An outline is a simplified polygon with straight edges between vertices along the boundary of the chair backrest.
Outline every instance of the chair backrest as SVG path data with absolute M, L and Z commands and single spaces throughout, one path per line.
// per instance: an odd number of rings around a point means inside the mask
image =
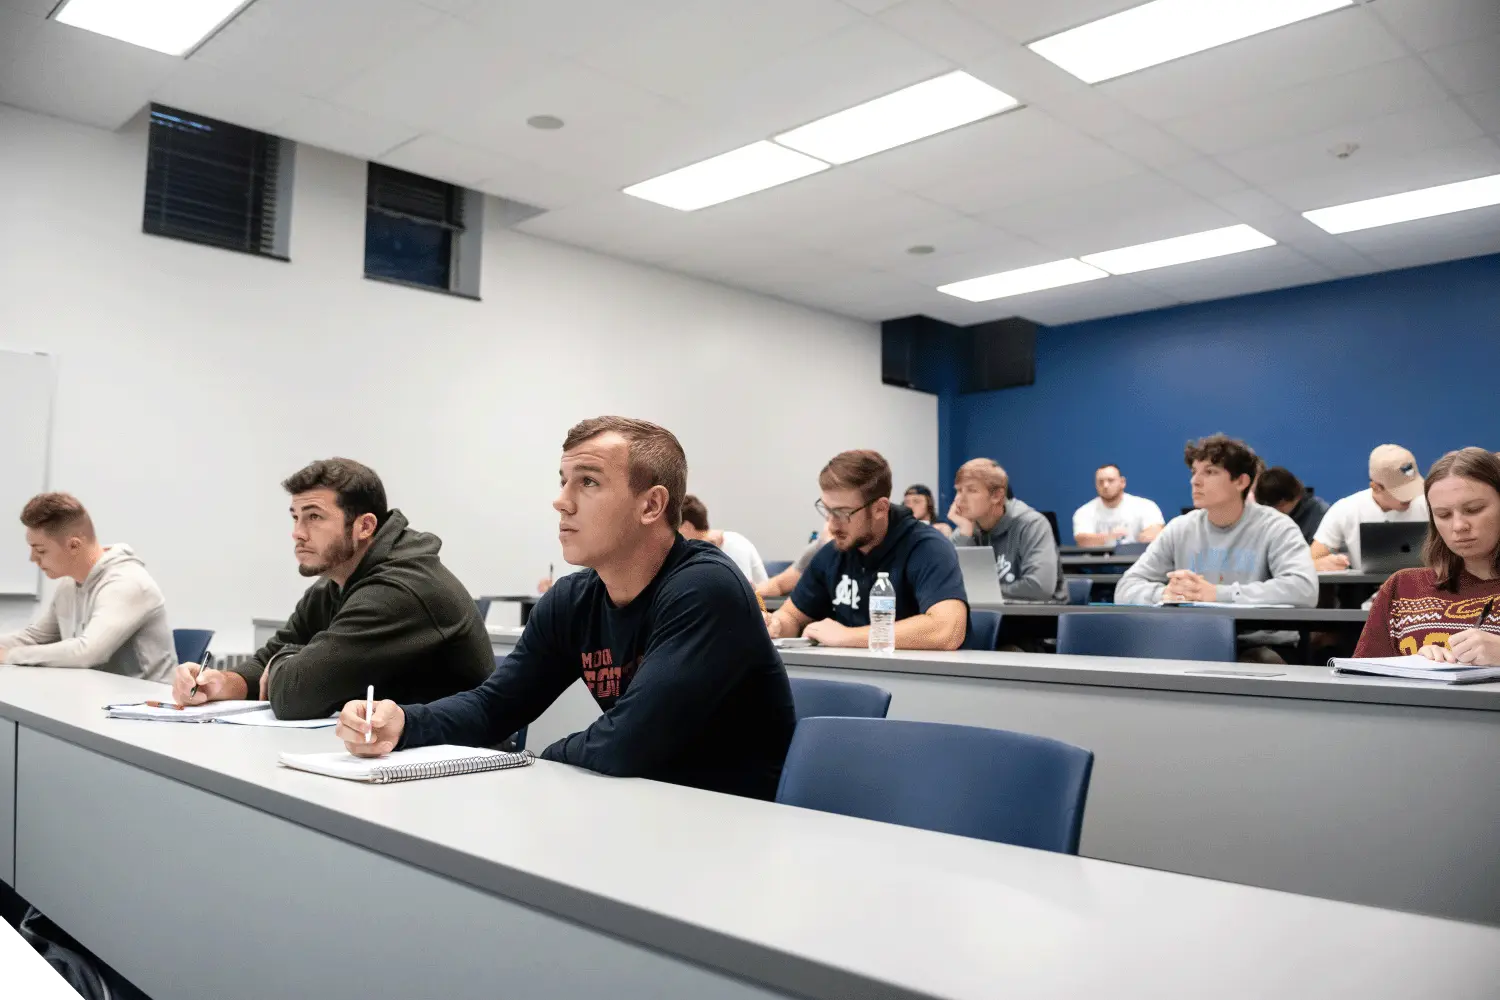
M 775 577 L 789 568 L 793 565 L 793 561 L 769 561 L 764 563 L 764 566 L 768 577 Z
M 1228 615 L 1196 613 L 1075 613 L 1062 613 L 1058 623 L 1058 653 L 1064 654 L 1220 661 L 1234 661 L 1236 657 L 1234 619 Z
M 811 718 L 798 723 L 783 769 L 776 800 L 783 804 L 1076 855 L 1093 759 L 1091 751 L 1047 738 L 987 728 L 887 719 Z
M 789 678 L 796 717 L 799 721 L 813 716 L 831 716 L 873 718 L 885 718 L 892 696 L 889 692 L 877 686 L 864 683 L 793 677 Z
M 1088 605 L 1092 590 L 1093 581 L 1086 578 L 1070 577 L 1066 579 L 1068 595 L 1068 605 Z
M 174 629 L 173 634 L 175 653 L 179 663 L 202 663 L 214 634 L 214 630 L 194 629 Z
M 968 629 L 961 649 L 993 651 L 997 647 L 1002 618 L 1002 613 L 997 611 L 970 609 L 969 614 Z
M 487 619 L 492 599 L 488 597 L 481 597 L 474 600 L 479 617 L 483 621 Z
M 1048 510 L 1039 511 L 1048 521 L 1056 544 L 1061 545 L 1060 529 L 1056 512 Z

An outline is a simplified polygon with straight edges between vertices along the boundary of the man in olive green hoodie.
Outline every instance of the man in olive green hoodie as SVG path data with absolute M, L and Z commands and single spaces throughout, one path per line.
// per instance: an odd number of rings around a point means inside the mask
M 267 698 L 277 716 L 286 719 L 324 718 L 374 685 L 378 697 L 422 704 L 479 685 L 493 671 L 494 661 L 488 634 L 469 593 L 437 557 L 442 542 L 436 536 L 412 530 L 401 511 L 387 509 L 384 486 L 373 470 L 349 459 L 337 458 L 312 463 L 281 484 L 291 496 L 294 549 L 301 575 L 323 577 L 307 590 L 283 628 L 245 663 L 223 672 L 188 663 L 177 668 L 172 689 L 179 704 L 197 704 L 209 700 Z

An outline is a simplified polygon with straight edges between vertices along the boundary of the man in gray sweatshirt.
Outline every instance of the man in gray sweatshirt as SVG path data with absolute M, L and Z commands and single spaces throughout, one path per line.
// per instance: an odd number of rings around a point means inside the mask
M 991 459 L 977 458 L 963 464 L 955 475 L 955 498 L 947 518 L 957 526 L 951 539 L 955 546 L 990 546 L 994 551 L 1001 594 L 1007 602 L 1066 603 L 1067 591 L 1056 541 L 1046 517 L 1018 499 L 1008 499 L 1008 477 L 1004 469 Z
M 1305 542 L 1295 521 L 1271 507 L 1246 502 L 1259 461 L 1254 452 L 1242 442 L 1217 434 L 1188 444 L 1184 459 L 1192 472 L 1191 487 L 1195 510 L 1172 520 L 1121 580 L 1116 589 L 1116 603 L 1146 605 L 1168 602 L 1208 602 L 1315 607 L 1318 599 L 1318 579 Z
M 43 615 L 28 628 L 0 637 L 0 662 L 19 665 L 89 668 L 156 681 L 167 681 L 176 665 L 173 637 L 167 622 L 163 594 L 129 545 L 100 546 L 90 516 L 78 500 L 66 493 L 45 493 L 32 498 L 21 512 L 32 560 L 49 578 L 61 581 Z

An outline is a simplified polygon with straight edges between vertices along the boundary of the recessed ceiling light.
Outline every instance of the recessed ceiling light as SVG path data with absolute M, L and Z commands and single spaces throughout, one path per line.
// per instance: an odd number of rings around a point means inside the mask
M 529 117 L 525 123 L 532 128 L 543 130 L 554 130 L 561 129 L 565 123 L 562 119 L 556 116 L 543 114 Z
M 1108 277 L 1107 272 L 1071 258 L 975 278 L 938 286 L 938 291 L 974 302 L 981 302 Z
M 1305 212 L 1304 217 L 1332 235 L 1463 211 L 1500 204 L 1500 173 L 1479 178 Z
M 763 140 L 624 188 L 625 194 L 684 211 L 692 211 L 773 187 L 829 168 L 829 164 Z
M 1275 241 L 1246 224 L 1227 227 L 1083 256 L 1079 260 L 1116 275 L 1125 274 L 1227 255 L 1275 245 Z
M 67 0 L 51 15 L 55 21 L 175 56 L 185 55 L 248 4 L 251 0 Z
M 1027 47 L 1087 83 L 1095 83 L 1264 32 L 1340 8 L 1352 6 L 1355 0 L 1156 0 L 1031 43 Z
M 836 113 L 774 137 L 775 142 L 834 164 L 842 164 L 979 120 L 1018 106 L 1018 100 L 962 71 L 955 71 Z

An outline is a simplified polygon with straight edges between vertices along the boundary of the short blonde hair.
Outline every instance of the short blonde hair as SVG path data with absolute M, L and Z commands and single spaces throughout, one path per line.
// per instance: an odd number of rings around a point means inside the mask
M 1004 469 L 994 460 L 986 458 L 975 458 L 961 465 L 955 475 L 955 488 L 967 480 L 976 481 L 990 493 L 1006 493 L 1008 485 L 1008 476 Z

